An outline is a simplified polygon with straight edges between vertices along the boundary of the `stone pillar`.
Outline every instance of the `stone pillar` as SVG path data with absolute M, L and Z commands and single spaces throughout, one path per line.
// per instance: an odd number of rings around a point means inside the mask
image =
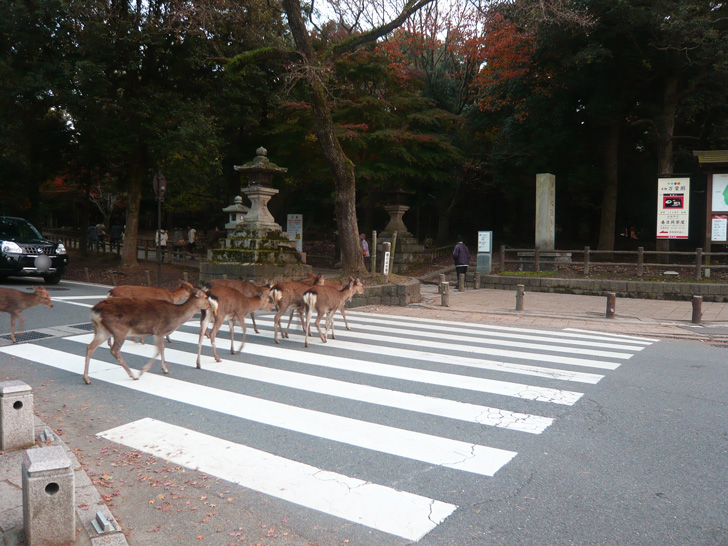
M 277 189 L 260 186 L 248 186 L 240 190 L 251 200 L 251 206 L 244 219 L 243 224 L 245 228 L 252 229 L 256 231 L 264 230 L 275 231 L 282 231 L 281 226 L 276 223 L 274 218 L 268 209 L 267 204 L 273 196 L 279 193 Z
M 390 215 L 390 220 L 387 226 L 385 227 L 384 232 L 390 234 L 396 232 L 404 236 L 413 236 L 408 231 L 403 221 L 403 216 L 405 212 L 409 210 L 410 207 L 405 205 L 396 204 L 394 205 L 386 205 L 382 208 Z
M 70 460 L 60 445 L 40 448 L 29 449 L 24 454 L 22 469 L 23 514 L 26 542 L 30 545 L 47 546 L 73 544 L 76 537 L 75 514 L 75 480 Z
M 555 175 L 547 173 L 537 173 L 536 190 L 536 215 L 535 246 L 544 251 L 553 251 L 555 248 Z
M 35 444 L 34 428 L 33 399 L 31 387 L 22 381 L 12 380 L 0 382 L 0 451 L 11 451 L 26 448 Z

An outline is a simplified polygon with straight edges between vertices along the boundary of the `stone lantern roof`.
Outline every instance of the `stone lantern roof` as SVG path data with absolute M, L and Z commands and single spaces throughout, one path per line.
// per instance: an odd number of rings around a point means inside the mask
M 256 151 L 256 156 L 253 160 L 248 162 L 243 165 L 238 165 L 234 166 L 234 170 L 245 174 L 247 173 L 249 178 L 248 183 L 249 187 L 258 185 L 268 187 L 272 187 L 272 178 L 274 174 L 283 173 L 288 172 L 287 168 L 281 167 L 271 162 L 267 157 L 267 150 L 263 147 L 259 147 Z

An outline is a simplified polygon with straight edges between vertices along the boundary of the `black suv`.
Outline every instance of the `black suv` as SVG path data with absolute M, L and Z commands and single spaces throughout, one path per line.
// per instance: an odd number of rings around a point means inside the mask
M 66 250 L 63 244 L 54 242 L 44 238 L 32 224 L 21 218 L 0 216 L 0 279 L 10 276 L 41 276 L 47 284 L 58 284 L 68 265 L 68 258 Z

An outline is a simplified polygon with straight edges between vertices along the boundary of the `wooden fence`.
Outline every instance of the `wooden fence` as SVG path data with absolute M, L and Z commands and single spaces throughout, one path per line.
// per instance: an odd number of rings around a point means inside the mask
M 604 268 L 624 267 L 632 270 L 637 277 L 643 277 L 647 268 L 659 270 L 693 269 L 695 281 L 704 277 L 707 269 L 728 269 L 728 252 L 704 252 L 701 247 L 692 252 L 662 251 L 645 250 L 642 246 L 635 251 L 624 251 L 594 250 L 587 246 L 579 250 L 567 250 L 545 251 L 538 248 L 532 249 L 517 249 L 501 246 L 499 256 L 500 271 L 521 270 L 540 271 L 545 268 L 552 269 L 565 266 L 581 268 L 582 275 L 587 276 L 595 269 Z

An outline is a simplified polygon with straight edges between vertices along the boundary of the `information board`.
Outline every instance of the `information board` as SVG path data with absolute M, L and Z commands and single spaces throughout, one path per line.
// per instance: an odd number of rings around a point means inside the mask
M 690 179 L 686 177 L 660 177 L 658 181 L 657 228 L 656 239 L 687 239 L 689 227 L 689 201 Z
M 290 240 L 296 240 L 296 248 L 298 252 L 302 252 L 302 214 L 287 214 L 287 232 Z

